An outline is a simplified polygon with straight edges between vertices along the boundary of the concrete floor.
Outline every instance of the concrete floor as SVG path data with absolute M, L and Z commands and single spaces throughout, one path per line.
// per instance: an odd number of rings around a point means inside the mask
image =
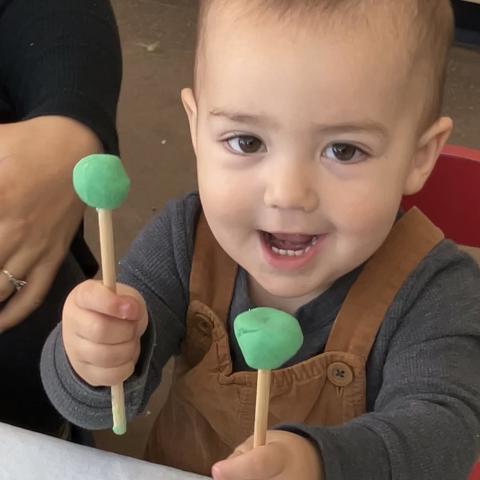
M 116 213 L 115 224 L 117 252 L 121 255 L 139 230 L 167 199 L 179 196 L 195 187 L 194 161 L 185 117 L 179 99 L 179 92 L 182 87 L 191 85 L 193 52 L 195 32 L 196 0 L 112 0 L 121 32 L 124 58 L 124 77 L 118 123 L 121 142 L 122 156 L 132 180 L 132 191 L 126 204 Z M 445 112 L 455 118 L 456 128 L 450 142 L 480 149 L 480 50 L 456 46 L 453 50 L 449 70 L 446 92 Z M 144 417 L 132 424 L 126 437 L 119 439 L 105 431 L 96 438 L 100 447 L 135 456 L 141 456 L 145 434 L 154 414 Z M 92 211 L 87 216 L 87 238 L 98 255 L 96 218 Z M 157 409 L 164 395 L 164 388 L 151 403 L 149 410 Z

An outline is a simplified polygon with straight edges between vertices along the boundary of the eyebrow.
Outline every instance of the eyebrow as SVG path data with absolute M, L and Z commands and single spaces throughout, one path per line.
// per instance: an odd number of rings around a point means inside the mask
M 265 116 L 259 115 L 246 114 L 238 112 L 233 112 L 216 109 L 212 109 L 209 113 L 211 116 L 218 117 L 223 117 L 235 122 L 242 123 L 265 124 L 270 124 L 274 126 L 276 125 L 276 122 L 272 121 Z
M 386 127 L 379 122 L 368 119 L 360 120 L 361 121 L 333 124 L 314 124 L 315 130 L 321 133 L 332 134 L 344 132 L 360 132 L 372 133 L 382 137 L 388 136 Z M 274 120 L 266 116 L 261 115 L 247 114 L 241 112 L 231 111 L 226 111 L 218 109 L 213 109 L 208 113 L 214 117 L 224 117 L 234 122 L 268 126 L 273 128 L 278 127 L 278 123 Z

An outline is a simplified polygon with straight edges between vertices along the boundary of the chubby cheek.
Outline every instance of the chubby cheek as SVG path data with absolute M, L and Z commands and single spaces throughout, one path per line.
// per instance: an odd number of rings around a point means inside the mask
M 206 162 L 198 161 L 198 184 L 201 201 L 206 218 L 214 235 L 228 253 L 233 257 L 238 245 L 245 241 L 244 237 L 252 224 L 253 217 L 251 197 L 248 193 L 248 185 L 245 185 L 237 175 L 233 175 L 227 171 L 211 165 L 212 158 Z
M 252 206 L 259 196 L 255 193 L 256 185 L 256 175 L 248 168 L 240 168 L 243 166 L 230 163 L 223 156 L 217 152 L 218 148 L 200 149 L 197 153 L 197 174 L 199 191 L 204 209 L 211 216 L 230 224 L 241 223 L 244 218 L 251 216 Z
M 228 223 L 232 218 L 241 203 L 240 193 L 235 183 L 230 181 L 224 175 L 220 175 L 214 170 L 206 170 L 198 173 L 198 183 L 199 191 L 203 207 L 207 215 Z
M 223 249 L 234 261 L 245 267 L 245 250 L 253 247 L 251 233 L 251 215 L 246 211 L 245 206 L 236 194 L 234 189 L 225 188 L 225 184 L 215 184 L 209 179 L 205 182 L 199 182 L 199 191 L 204 213 L 210 228 L 214 236 Z
M 361 188 L 357 188 L 341 196 L 337 196 L 336 201 L 327 201 L 324 207 L 334 227 L 336 244 L 340 254 L 359 256 L 355 260 L 361 262 L 370 256 L 383 242 L 387 236 L 395 220 L 401 199 L 401 193 L 393 187 L 389 188 L 381 184 L 365 184 Z

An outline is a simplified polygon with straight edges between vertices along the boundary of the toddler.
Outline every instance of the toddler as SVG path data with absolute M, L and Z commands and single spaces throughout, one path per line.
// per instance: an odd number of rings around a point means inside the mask
M 446 61 L 453 28 L 449 0 L 202 0 L 200 6 L 194 88 L 181 91 L 197 161 L 198 191 L 172 203 L 142 231 L 121 265 L 117 295 L 93 280 L 74 288 L 65 304 L 62 323 L 51 335 L 44 348 L 41 368 L 45 387 L 55 407 L 72 422 L 93 429 L 111 426 L 109 386 L 124 381 L 128 416 L 139 414 L 161 380 L 161 369 L 171 356 L 176 355 L 175 376 L 170 396 L 157 419 L 146 451 L 149 460 L 226 480 L 377 480 L 465 480 L 479 450 L 480 412 L 480 274 L 475 262 L 444 237 L 419 211 L 399 212 L 401 197 L 421 190 L 452 130 L 452 119 L 439 115 Z M 239 313 L 256 306 L 270 306 L 296 315 L 306 340 L 297 355 L 273 374 L 267 446 L 252 449 L 256 375 L 246 366 L 232 331 L 233 320 Z

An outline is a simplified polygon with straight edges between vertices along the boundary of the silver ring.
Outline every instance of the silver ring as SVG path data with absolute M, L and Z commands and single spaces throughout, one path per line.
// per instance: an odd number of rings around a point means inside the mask
M 17 292 L 21 290 L 26 284 L 27 286 L 27 282 L 23 280 L 19 280 L 14 277 L 8 270 L 4 269 L 3 268 L 2 273 L 5 274 L 10 282 L 15 288 Z

